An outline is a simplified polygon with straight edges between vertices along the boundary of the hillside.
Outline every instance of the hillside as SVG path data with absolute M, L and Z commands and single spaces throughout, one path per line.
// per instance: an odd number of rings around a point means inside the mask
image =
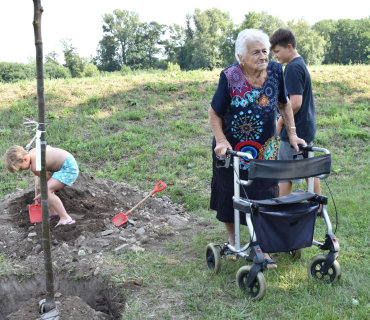
M 172 314 L 176 314 L 177 319 L 252 319 L 343 318 L 365 318 L 369 310 L 369 246 L 370 204 L 368 200 L 370 188 L 370 66 L 310 66 L 317 112 L 317 137 L 315 145 L 330 149 L 333 158 L 332 173 L 328 180 L 330 190 L 322 181 L 322 193 L 330 197 L 333 193 L 335 203 L 330 199 L 328 210 L 335 231 L 337 209 L 339 222 L 336 234 L 341 246 L 339 261 L 343 271 L 342 282 L 327 286 L 307 280 L 306 263 L 318 250 L 314 248 L 305 249 L 301 260 L 294 262 L 287 255 L 279 254 L 279 269 L 266 274 L 268 289 L 264 300 L 255 305 L 245 299 L 235 286 L 235 272 L 244 262 L 224 261 L 226 267 L 215 277 L 207 271 L 203 255 L 206 244 L 210 242 L 222 242 L 226 240 L 223 228 L 214 218 L 214 213 L 208 210 L 211 173 L 211 130 L 208 124 L 208 108 L 217 85 L 220 70 L 167 73 L 149 73 L 141 72 L 120 76 L 45 81 L 45 93 L 47 113 L 47 144 L 68 150 L 75 156 L 82 171 L 95 177 L 128 184 L 148 193 L 160 179 L 169 187 L 161 193 L 190 214 L 206 222 L 203 231 L 184 231 L 182 238 L 162 244 L 166 250 L 164 256 L 160 251 L 124 255 L 125 261 L 117 258 L 113 263 L 117 266 L 127 262 L 131 269 L 126 275 L 143 279 L 146 286 L 144 291 L 127 302 L 130 307 L 123 319 L 173 319 Z M 19 82 L 12 84 L 0 84 L 0 155 L 12 144 L 26 145 L 32 138 L 33 133 L 23 125 L 24 119 L 37 118 L 36 82 Z M 30 173 L 9 174 L 0 164 L 0 200 L 17 190 L 33 186 Z M 319 220 L 316 231 L 319 240 L 326 234 L 324 224 Z M 7 261 L 7 257 L 0 255 L 0 275 Z M 174 259 L 174 263 L 164 263 L 165 259 Z

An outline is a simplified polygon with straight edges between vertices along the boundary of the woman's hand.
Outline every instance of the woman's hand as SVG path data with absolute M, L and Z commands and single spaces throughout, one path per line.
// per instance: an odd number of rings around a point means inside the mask
M 225 158 L 226 157 L 226 153 L 227 149 L 233 150 L 229 142 L 225 139 L 222 139 L 216 142 L 216 146 L 214 150 L 217 156 L 221 158 Z

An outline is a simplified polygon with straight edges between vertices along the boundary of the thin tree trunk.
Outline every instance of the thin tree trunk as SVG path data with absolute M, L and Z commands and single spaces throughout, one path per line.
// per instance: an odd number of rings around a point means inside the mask
M 41 194 L 42 216 L 42 238 L 44 257 L 44 261 L 46 276 L 46 292 L 45 313 L 55 308 L 54 283 L 51 254 L 50 241 L 50 234 L 49 211 L 46 167 L 46 152 L 45 129 L 45 108 L 44 85 L 43 60 L 43 47 L 41 33 L 41 18 L 43 10 L 41 4 L 41 0 L 33 0 L 34 4 L 34 19 L 33 23 L 35 39 L 36 53 L 37 85 L 38 109 L 38 121 L 39 125 L 38 130 L 42 131 L 41 138 L 41 170 L 40 174 Z

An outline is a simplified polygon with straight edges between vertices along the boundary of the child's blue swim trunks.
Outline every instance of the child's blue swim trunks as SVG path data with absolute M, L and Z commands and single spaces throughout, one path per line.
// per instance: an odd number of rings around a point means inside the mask
M 71 187 L 79 175 L 79 171 L 77 163 L 75 159 L 71 154 L 65 161 L 62 166 L 60 170 L 57 172 L 53 173 L 52 177 L 57 180 Z

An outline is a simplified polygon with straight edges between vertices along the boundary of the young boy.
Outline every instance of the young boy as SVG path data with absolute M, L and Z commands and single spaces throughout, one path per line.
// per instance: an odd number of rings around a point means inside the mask
M 60 219 L 56 227 L 63 225 L 70 225 L 76 223 L 67 213 L 60 198 L 53 193 L 56 191 L 62 189 L 67 185 L 70 186 L 74 183 L 78 176 L 79 172 L 78 166 L 75 159 L 71 154 L 64 150 L 47 146 L 46 149 L 46 163 L 47 177 L 48 197 L 50 209 L 50 220 L 58 215 Z M 16 171 L 21 171 L 30 169 L 35 175 L 39 176 L 39 172 L 36 169 L 36 149 L 33 149 L 28 152 L 21 147 L 16 145 L 9 148 L 6 152 L 3 159 L 5 167 L 12 173 Z M 34 198 L 34 200 L 38 200 L 41 198 L 41 194 Z
M 291 30 L 283 28 L 279 28 L 270 38 L 271 50 L 281 64 L 287 63 L 284 72 L 286 87 L 293 111 L 297 135 L 311 145 L 315 138 L 316 129 L 315 112 L 315 108 L 312 90 L 310 75 L 303 59 L 298 53 L 296 49 L 297 42 Z M 278 160 L 292 160 L 294 155 L 298 153 L 290 147 L 289 138 L 281 116 L 277 123 L 277 133 L 280 137 L 280 143 L 278 153 Z M 301 183 L 301 179 L 290 181 L 280 181 L 279 185 L 280 189 L 280 197 L 289 194 L 292 190 L 292 183 Z M 314 177 L 314 193 L 321 194 L 320 179 Z M 296 158 L 302 158 L 301 155 Z

